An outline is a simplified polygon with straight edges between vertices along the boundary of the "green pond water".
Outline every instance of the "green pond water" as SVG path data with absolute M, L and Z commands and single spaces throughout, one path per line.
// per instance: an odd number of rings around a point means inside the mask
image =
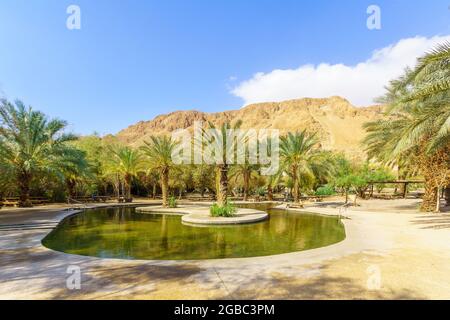
M 253 224 L 211 227 L 199 227 L 183 225 L 180 216 L 136 213 L 134 208 L 110 208 L 90 210 L 67 218 L 42 241 L 44 246 L 59 251 L 74 254 L 107 258 L 179 260 L 250 257 L 271 255 L 311 249 L 326 246 L 342 241 L 345 237 L 344 227 L 338 217 L 330 217 L 311 214 L 296 213 L 253 206 L 269 212 L 269 220 Z

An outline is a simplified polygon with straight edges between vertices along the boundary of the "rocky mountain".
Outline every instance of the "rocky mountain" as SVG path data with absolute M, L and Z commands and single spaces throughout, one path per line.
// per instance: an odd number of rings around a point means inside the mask
M 335 96 L 334 97 L 319 99 L 307 98 L 277 102 L 251 104 L 241 109 L 215 113 L 208 113 L 197 111 L 178 111 L 159 116 L 149 121 L 141 121 L 119 132 L 116 137 L 124 143 L 136 146 L 140 145 L 152 135 L 168 134 L 177 129 L 192 128 L 194 121 L 210 121 L 215 124 L 241 119 L 243 123 L 242 128 L 254 128 L 279 129 L 282 134 L 291 131 L 297 131 L 305 129 L 312 132 L 316 132 L 321 141 L 322 145 L 325 149 L 342 151 L 351 156 L 363 157 L 364 153 L 360 142 L 365 135 L 365 131 L 362 127 L 363 123 L 382 117 L 382 106 L 356 107 L 343 98 Z

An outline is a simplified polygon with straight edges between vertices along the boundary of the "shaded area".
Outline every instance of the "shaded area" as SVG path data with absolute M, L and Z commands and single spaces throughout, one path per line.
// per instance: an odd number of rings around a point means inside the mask
M 414 220 L 412 220 L 412 223 L 419 226 L 423 229 L 446 229 L 450 228 L 450 214 L 445 213 L 443 214 L 433 214 L 432 213 L 418 217 Z
M 298 279 L 293 277 L 283 277 L 275 278 L 270 281 L 270 290 L 262 292 L 253 288 L 240 288 L 234 291 L 232 295 L 241 299 L 266 299 L 270 297 L 295 300 L 300 299 L 316 300 L 331 299 L 425 299 L 421 295 L 411 290 L 403 289 L 395 291 L 385 290 L 369 290 L 362 284 L 349 277 L 339 276 L 320 276 L 304 281 Z M 260 281 L 258 278 L 253 281 Z
M 174 299 L 178 293 L 174 291 L 175 286 L 179 292 L 181 287 L 187 289 L 183 294 L 185 298 L 189 295 L 189 291 L 193 284 L 190 277 L 203 271 L 202 269 L 194 265 L 189 264 L 172 266 L 168 265 L 147 265 L 142 265 L 105 267 L 97 266 L 91 267 L 82 273 L 82 288 L 79 290 L 69 290 L 63 286 L 51 293 L 52 299 L 85 299 L 89 297 L 96 299 L 115 299 L 163 298 L 164 291 L 169 298 L 172 293 Z

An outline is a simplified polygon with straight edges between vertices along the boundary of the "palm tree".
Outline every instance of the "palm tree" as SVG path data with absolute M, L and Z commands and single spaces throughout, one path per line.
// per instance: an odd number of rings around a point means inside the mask
M 250 181 L 258 175 L 259 171 L 259 165 L 253 164 L 251 164 L 247 161 L 246 160 L 244 164 L 238 164 L 234 166 L 230 169 L 230 177 L 235 179 L 242 178 L 244 193 L 243 201 L 247 201 L 248 200 L 250 185 Z
M 193 182 L 194 186 L 200 193 L 202 198 L 204 196 L 206 189 L 210 192 L 214 192 L 215 188 L 215 170 L 214 166 L 205 164 L 199 164 L 194 166 L 193 173 Z
M 446 42 L 436 48 L 418 60 L 417 66 L 413 69 L 407 69 L 402 77 L 391 82 L 387 89 L 387 94 L 378 101 L 388 105 L 386 112 L 388 120 L 366 124 L 369 134 L 366 140 L 368 149 L 379 153 L 376 159 L 387 159 L 392 160 L 409 158 L 410 162 L 417 164 L 425 178 L 425 195 L 422 204 L 422 210 L 431 211 L 439 207 L 439 190 L 444 184 L 450 185 L 450 169 L 448 163 L 450 159 L 450 70 L 450 43 Z M 442 164 L 436 172 L 436 161 Z
M 124 183 L 125 195 L 124 193 L 125 202 L 132 202 L 131 187 L 132 178 L 137 176 L 139 172 L 143 171 L 143 162 L 142 156 L 139 151 L 126 146 L 116 146 L 114 147 L 109 147 L 109 156 L 107 160 L 106 167 L 106 171 L 110 173 L 115 174 L 120 178 L 122 178 Z
M 362 126 L 366 129 L 367 134 L 363 141 L 369 159 L 375 159 L 382 164 L 397 170 L 397 175 L 398 179 L 403 180 L 409 177 L 413 177 L 419 174 L 415 159 L 415 155 L 418 151 L 417 147 L 408 149 L 395 155 L 394 151 L 398 140 L 398 134 L 408 121 L 400 115 L 395 119 L 380 119 L 372 122 L 366 123 Z M 401 193 L 405 193 L 402 188 Z
M 78 150 L 74 150 L 72 153 L 64 156 L 64 160 L 62 166 L 62 172 L 63 176 L 67 189 L 68 196 L 72 198 L 75 197 L 75 192 L 77 184 L 81 182 L 86 178 L 91 176 L 90 167 L 88 161 L 87 161 L 85 152 Z
M 212 143 L 221 143 L 222 145 L 216 147 L 222 150 L 222 158 L 220 162 L 216 164 L 216 188 L 217 204 L 222 207 L 227 203 L 228 189 L 228 177 L 229 165 L 227 158 L 228 151 L 235 150 L 236 146 L 239 142 L 235 138 L 233 141 L 229 141 L 230 137 L 229 130 L 236 130 L 240 128 L 242 124 L 242 120 L 238 120 L 232 126 L 230 122 L 225 122 L 219 128 L 210 122 L 209 125 L 209 130 L 204 130 L 203 135 L 206 139 L 208 141 Z
M 160 180 L 159 172 L 151 168 L 146 170 L 144 175 L 142 179 L 145 183 L 147 186 L 151 187 L 151 195 L 152 199 L 156 199 L 156 195 L 157 185 L 159 184 Z M 150 193 L 149 191 L 149 195 L 150 197 Z
M 64 134 L 63 131 L 68 124 L 64 121 L 53 119 L 49 120 L 44 114 L 38 111 L 34 111 L 31 107 L 26 108 L 22 101 L 17 100 L 14 105 L 3 98 L 0 107 L 0 150 L 1 168 L 3 172 L 8 174 L 16 183 L 20 193 L 19 207 L 28 207 L 32 206 L 30 199 L 30 186 L 35 175 L 40 172 L 53 173 L 61 173 L 65 163 L 64 159 L 68 159 L 77 150 L 72 146 L 67 143 L 78 138 L 71 134 Z
M 280 169 L 288 175 L 292 181 L 294 202 L 298 203 L 300 199 L 300 188 L 299 181 L 310 181 L 319 175 L 326 174 L 331 169 L 327 160 L 323 153 L 318 150 L 319 143 L 314 134 L 308 134 L 305 130 L 301 132 L 289 133 L 281 138 L 280 147 Z
M 145 145 L 141 147 L 141 150 L 147 158 L 150 168 L 158 171 L 160 176 L 160 180 L 162 193 L 162 198 L 163 206 L 166 207 L 168 206 L 168 198 L 169 178 L 169 174 L 171 169 L 175 165 L 172 160 L 172 154 L 175 150 L 179 142 L 174 141 L 166 136 L 162 136 L 156 137 L 152 136 L 150 142 L 145 141 L 144 143 Z
M 266 182 L 267 196 L 267 200 L 269 201 L 273 201 L 273 195 L 274 187 L 275 187 L 279 184 L 280 180 L 280 175 L 274 174 L 276 175 L 273 175 L 266 177 Z

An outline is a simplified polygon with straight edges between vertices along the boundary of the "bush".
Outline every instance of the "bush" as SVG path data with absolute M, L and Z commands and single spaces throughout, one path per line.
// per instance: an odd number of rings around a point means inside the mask
M 316 189 L 315 195 L 319 196 L 323 196 L 334 195 L 335 193 L 335 191 L 333 187 L 331 186 L 325 185 L 327 186 L 322 186 Z
M 177 202 L 175 197 L 173 196 L 171 196 L 168 200 L 168 204 L 169 208 L 176 208 L 177 206 Z
M 263 187 L 258 187 L 255 191 L 255 193 L 257 196 L 264 197 L 266 192 L 266 189 Z
M 223 206 L 220 206 L 216 203 L 211 206 L 210 209 L 210 215 L 214 217 L 232 217 L 237 210 L 237 209 L 232 203 L 228 202 Z

